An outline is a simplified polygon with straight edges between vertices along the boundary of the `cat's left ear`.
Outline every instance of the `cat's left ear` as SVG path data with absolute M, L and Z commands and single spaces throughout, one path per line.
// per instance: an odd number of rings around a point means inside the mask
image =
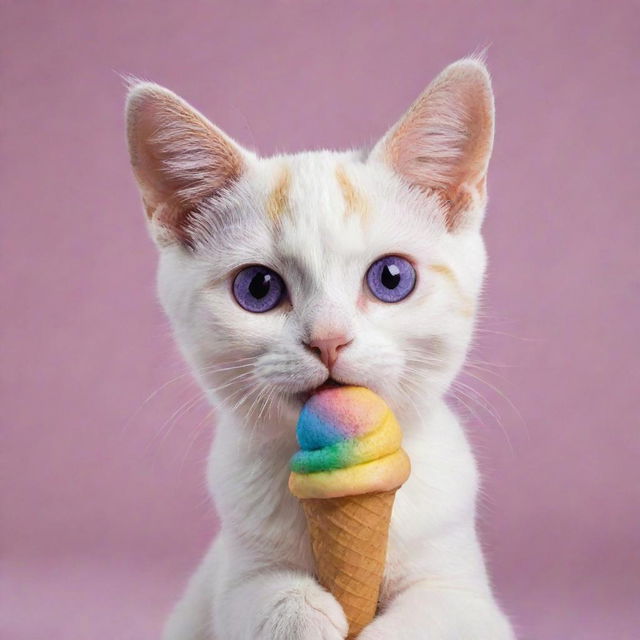
M 170 244 L 190 245 L 190 224 L 193 214 L 204 200 L 231 188 L 244 173 L 252 155 L 241 147 L 176 94 L 156 84 L 141 82 L 132 86 L 128 95 L 126 109 L 127 137 L 132 167 L 139 187 L 153 238 L 160 247 Z
M 392 127 L 371 152 L 369 160 L 385 162 L 409 184 L 426 192 L 435 192 L 440 196 L 446 208 L 446 223 L 450 232 L 471 225 L 479 225 L 486 203 L 486 175 L 493 144 L 494 128 L 494 102 L 489 73 L 483 63 L 476 59 L 463 59 L 447 67 L 423 92 L 397 124 Z

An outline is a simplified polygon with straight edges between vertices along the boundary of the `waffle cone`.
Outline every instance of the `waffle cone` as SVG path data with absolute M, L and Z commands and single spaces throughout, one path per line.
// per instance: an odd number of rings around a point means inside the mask
M 342 606 L 349 624 L 349 639 L 355 638 L 366 625 L 370 623 L 376 613 L 381 583 L 385 566 L 389 526 L 396 490 L 343 497 L 301 500 L 307 521 L 315 563 L 315 570 L 318 581 L 331 592 Z

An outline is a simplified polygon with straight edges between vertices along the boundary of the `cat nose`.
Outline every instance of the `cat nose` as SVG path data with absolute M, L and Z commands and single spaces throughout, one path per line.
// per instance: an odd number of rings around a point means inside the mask
M 327 338 L 314 338 L 307 343 L 308 347 L 317 354 L 328 369 L 331 370 L 337 359 L 339 350 L 351 343 L 352 339 L 344 335 L 340 335 Z

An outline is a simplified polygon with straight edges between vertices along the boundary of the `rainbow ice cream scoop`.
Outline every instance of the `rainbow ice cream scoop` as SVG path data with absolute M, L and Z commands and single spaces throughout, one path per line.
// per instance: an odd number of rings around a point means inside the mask
M 297 438 L 301 449 L 293 457 L 290 464 L 291 471 L 289 486 L 291 493 L 299 498 L 331 498 L 394 490 L 402 485 L 409 476 L 410 464 L 407 455 L 401 448 L 401 430 L 392 412 L 383 400 L 371 390 L 361 387 L 334 387 L 321 390 L 312 396 L 303 407 L 297 426 Z

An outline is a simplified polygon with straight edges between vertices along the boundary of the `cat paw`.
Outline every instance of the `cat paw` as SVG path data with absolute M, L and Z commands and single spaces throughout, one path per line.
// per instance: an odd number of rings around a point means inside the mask
M 332 594 L 318 587 L 309 589 L 305 595 L 309 624 L 308 634 L 303 636 L 305 640 L 344 640 L 348 632 L 348 622 L 341 606 Z
M 341 606 L 331 594 L 313 582 L 282 593 L 273 602 L 269 612 L 261 624 L 257 636 L 257 640 L 344 640 L 348 632 L 348 624 Z

